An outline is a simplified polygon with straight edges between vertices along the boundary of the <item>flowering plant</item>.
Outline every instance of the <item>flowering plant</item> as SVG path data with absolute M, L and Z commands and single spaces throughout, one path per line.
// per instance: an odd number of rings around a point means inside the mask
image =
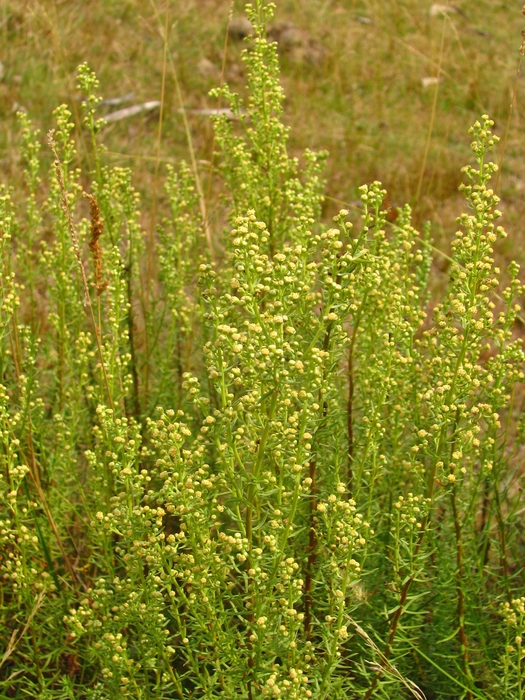
M 56 111 L 57 129 L 49 139 L 55 158 L 45 203 L 40 201 L 39 141 L 25 114 L 20 116 L 28 189 L 23 206 L 5 190 L 0 199 L 0 251 L 4 268 L 0 283 L 1 441 L 0 516 L 3 640 L 0 686 L 5 697 L 80 698 L 280 698 L 523 697 L 523 634 L 521 494 L 517 464 L 523 434 L 517 409 L 525 356 L 516 329 L 520 320 L 518 264 L 510 264 L 505 289 L 497 291 L 505 275 L 493 264 L 493 244 L 505 236 L 490 179 L 497 167 L 486 159 L 496 140 L 487 115 L 471 129 L 476 166 L 465 167 L 467 213 L 459 217 L 446 286 L 436 302 L 428 289 L 433 247 L 428 232 L 417 233 L 408 205 L 388 224 L 381 183 L 362 187 L 360 221 L 343 209 L 329 228 L 321 222 L 324 154 L 305 153 L 301 163 L 288 155 L 276 50 L 264 33 L 273 6 L 258 2 L 246 10 L 255 30 L 244 53 L 250 95 L 245 103 L 225 86 L 218 91 L 238 120 L 215 117 L 221 168 L 229 198 L 228 232 L 210 242 L 208 223 L 200 216 L 202 190 L 189 166 L 167 172 L 166 196 L 170 211 L 155 240 L 158 280 L 150 276 L 152 251 L 140 225 L 140 203 L 128 170 L 106 166 L 98 140 L 103 124 L 95 118 L 98 82 L 85 64 L 78 72 L 94 153 L 89 218 L 81 218 L 85 202 L 74 162 L 71 115 L 64 105 Z

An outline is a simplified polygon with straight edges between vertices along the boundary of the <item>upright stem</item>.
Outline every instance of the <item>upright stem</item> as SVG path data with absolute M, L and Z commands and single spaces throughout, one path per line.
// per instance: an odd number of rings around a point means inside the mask
M 464 608 L 463 573 L 463 549 L 462 532 L 457 503 L 457 488 L 454 483 L 451 493 L 451 499 L 454 522 L 456 541 L 457 588 L 457 611 L 459 628 L 458 629 L 458 636 L 460 641 L 464 667 L 465 672 L 468 678 L 472 681 L 472 675 L 470 670 L 469 661 L 468 640 L 465 627 Z M 472 694 L 467 690 L 467 698 L 471 700 Z
M 348 456 L 347 481 L 348 492 L 351 497 L 353 490 L 353 472 L 354 450 L 353 412 L 354 388 L 353 350 L 353 342 L 349 349 L 348 370 L 348 390 L 347 413 Z
M 308 556 L 305 575 L 304 591 L 305 605 L 305 611 L 304 626 L 308 641 L 311 637 L 312 611 L 313 604 L 312 587 L 317 555 L 316 515 L 317 509 L 317 461 L 315 457 L 309 463 L 310 492 L 309 515 L 309 533 Z M 327 402 L 322 400 L 322 396 L 319 392 L 319 403 L 322 404 L 322 417 L 321 422 L 316 431 L 314 438 L 316 441 L 317 435 L 326 422 L 328 411 L 328 407 Z M 329 350 L 331 334 L 333 325 L 331 321 L 327 328 L 323 344 L 323 348 L 325 352 Z
M 316 481 L 317 469 L 316 460 L 311 460 L 309 467 L 309 477 L 312 481 L 310 487 L 309 526 L 308 560 L 307 561 L 304 588 L 305 610 L 304 626 L 308 642 L 310 640 L 312 631 L 311 627 L 312 623 L 311 619 L 312 615 L 312 585 L 315 568 L 317 545 L 317 536 L 315 526 L 315 515 L 317 511 L 317 485 Z
M 69 207 L 60 161 L 53 136 L 53 130 L 48 133 L 48 143 L 52 151 L 55 158 L 54 163 L 58 181 L 60 187 L 62 200 L 62 207 L 67 221 L 74 250 L 81 276 L 85 297 L 85 303 L 88 308 L 95 334 L 100 363 L 108 397 L 108 401 L 113 413 L 113 420 L 115 420 L 114 406 L 103 355 L 102 344 L 100 333 L 100 329 L 96 322 L 89 292 L 89 288 L 84 266 L 82 260 L 78 241 Z

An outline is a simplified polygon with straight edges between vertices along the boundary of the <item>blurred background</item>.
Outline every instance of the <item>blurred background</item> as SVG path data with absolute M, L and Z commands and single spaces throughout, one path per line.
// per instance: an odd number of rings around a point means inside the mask
M 436 3 L 425 0 L 280 0 L 268 34 L 278 43 L 285 94 L 285 123 L 291 127 L 290 149 L 299 156 L 305 147 L 328 150 L 326 219 L 343 206 L 357 207 L 359 185 L 378 178 L 387 187 L 390 207 L 411 203 L 418 226 L 431 219 L 435 245 L 446 251 L 463 204 L 458 191 L 461 167 L 470 161 L 468 127 L 484 112 L 495 120 L 495 132 L 504 137 L 515 85 L 525 17 L 521 16 L 521 2 L 510 0 L 460 0 Z M 16 187 L 21 178 L 17 110 L 24 110 L 43 133 L 53 125 L 53 108 L 67 102 L 77 126 L 79 165 L 87 177 L 90 165 L 80 113 L 81 97 L 76 88 L 76 66 L 85 61 L 97 72 L 104 101 L 100 108 L 100 116 L 152 102 L 135 113 L 120 113 L 102 130 L 109 163 L 134 167 L 134 182 L 148 206 L 155 170 L 162 176 L 164 164 L 189 158 L 181 108 L 186 108 L 193 145 L 203 180 L 209 177 L 214 132 L 207 110 L 218 108 L 208 91 L 224 79 L 235 91 L 244 92 L 243 38 L 249 31 L 240 0 L 77 0 L 3 0 L 0 11 L 0 180 Z M 524 76 L 518 82 L 499 187 L 509 237 L 498 251 L 505 258 L 523 259 L 525 196 L 525 133 L 523 100 Z M 216 178 L 205 189 L 212 201 L 220 193 Z M 207 202 L 213 226 L 213 201 Z M 163 104 L 161 129 L 159 123 L 162 94 Z

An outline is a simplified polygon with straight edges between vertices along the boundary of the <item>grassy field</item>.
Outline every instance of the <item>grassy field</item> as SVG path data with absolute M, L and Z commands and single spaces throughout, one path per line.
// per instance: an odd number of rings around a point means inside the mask
M 518 3 L 477 0 L 448 3 L 384 0 L 334 2 L 285 0 L 279 4 L 274 24 L 292 23 L 298 30 L 282 47 L 282 79 L 286 95 L 285 122 L 293 127 L 291 147 L 297 154 L 306 147 L 329 150 L 326 215 L 334 214 L 341 202 L 356 205 L 359 185 L 377 179 L 381 180 L 394 207 L 409 202 L 416 208 L 416 224 L 431 218 L 435 237 L 446 248 L 458 213 L 460 170 L 468 154 L 465 131 L 481 113 L 489 113 L 500 136 L 505 133 L 515 81 L 523 21 Z M 108 126 L 103 136 L 113 163 L 133 164 L 138 187 L 147 194 L 156 165 L 188 158 L 188 148 L 180 108 L 205 109 L 217 106 L 207 91 L 219 83 L 224 58 L 224 79 L 242 91 L 244 78 L 239 42 L 230 39 L 224 52 L 231 3 L 208 0 L 180 2 L 112 2 L 4 2 L 1 24 L 4 74 L 0 87 L 2 177 L 10 181 L 18 177 L 16 110 L 23 107 L 43 132 L 50 126 L 54 107 L 64 101 L 72 108 L 78 128 L 79 100 L 74 77 L 77 66 L 86 60 L 101 80 L 101 92 L 106 99 L 134 93 L 128 104 L 163 100 L 161 141 L 159 146 L 159 112 L 136 116 Z M 519 87 L 510 126 L 500 190 L 515 248 L 509 255 L 521 254 L 520 221 L 523 214 L 523 112 Z M 192 139 L 203 178 L 208 175 L 212 146 L 212 129 L 208 117 L 188 114 Z M 242 2 L 233 2 L 233 18 L 242 16 Z M 166 47 L 162 38 L 166 25 L 169 33 Z M 104 107 L 102 114 L 120 107 Z M 79 152 L 85 166 L 87 154 Z

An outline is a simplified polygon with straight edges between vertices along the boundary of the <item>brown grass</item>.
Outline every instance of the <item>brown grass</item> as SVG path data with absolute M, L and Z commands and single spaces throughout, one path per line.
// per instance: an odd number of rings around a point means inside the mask
M 329 149 L 327 218 L 344 203 L 355 204 L 358 185 L 378 178 L 386 185 L 393 205 L 418 201 L 417 222 L 430 218 L 436 222 L 434 237 L 446 250 L 460 202 L 456 195 L 460 168 L 470 159 L 465 134 L 472 121 L 485 111 L 496 120 L 496 131 L 503 136 L 509 113 L 519 55 L 523 20 L 519 7 L 487 0 L 456 1 L 446 18 L 429 14 L 430 1 L 338 0 L 281 0 L 275 21 L 289 21 L 305 32 L 311 43 L 323 47 L 322 59 L 309 60 L 307 49 L 282 53 L 283 81 L 287 96 L 285 121 L 292 126 L 291 150 L 299 152 L 306 146 Z M 24 107 L 44 132 L 51 126 L 52 109 L 65 100 L 72 108 L 81 134 L 74 74 L 76 66 L 86 59 L 100 77 L 102 93 L 108 98 L 134 91 L 136 102 L 159 99 L 163 104 L 161 132 L 157 112 L 109 125 L 103 135 L 111 161 L 134 166 L 137 185 L 157 218 L 154 183 L 163 164 L 189 157 L 189 134 L 201 178 L 208 239 L 219 225 L 214 217 L 217 189 L 208 182 L 214 137 L 208 118 L 179 112 L 181 99 L 188 108 L 214 107 L 207 93 L 219 80 L 198 71 L 199 60 L 207 57 L 237 90 L 244 89 L 239 43 L 224 41 L 231 0 L 120 0 L 84 2 L 28 2 L 10 0 L 0 12 L 0 29 L 5 76 L 0 85 L 0 110 L 4 116 L 0 142 L 3 177 L 14 183 L 20 177 L 13 108 Z M 523 113 L 519 84 L 507 140 L 500 187 L 507 224 L 515 242 L 502 248 L 505 257 L 519 256 L 523 246 L 519 222 L 525 210 Z M 433 109 L 436 85 L 424 87 L 423 78 L 436 77 L 441 60 L 441 80 Z M 81 146 L 78 164 L 89 170 L 89 153 Z M 168 45 L 158 25 L 169 16 Z M 240 16 L 243 4 L 236 0 L 233 15 Z

